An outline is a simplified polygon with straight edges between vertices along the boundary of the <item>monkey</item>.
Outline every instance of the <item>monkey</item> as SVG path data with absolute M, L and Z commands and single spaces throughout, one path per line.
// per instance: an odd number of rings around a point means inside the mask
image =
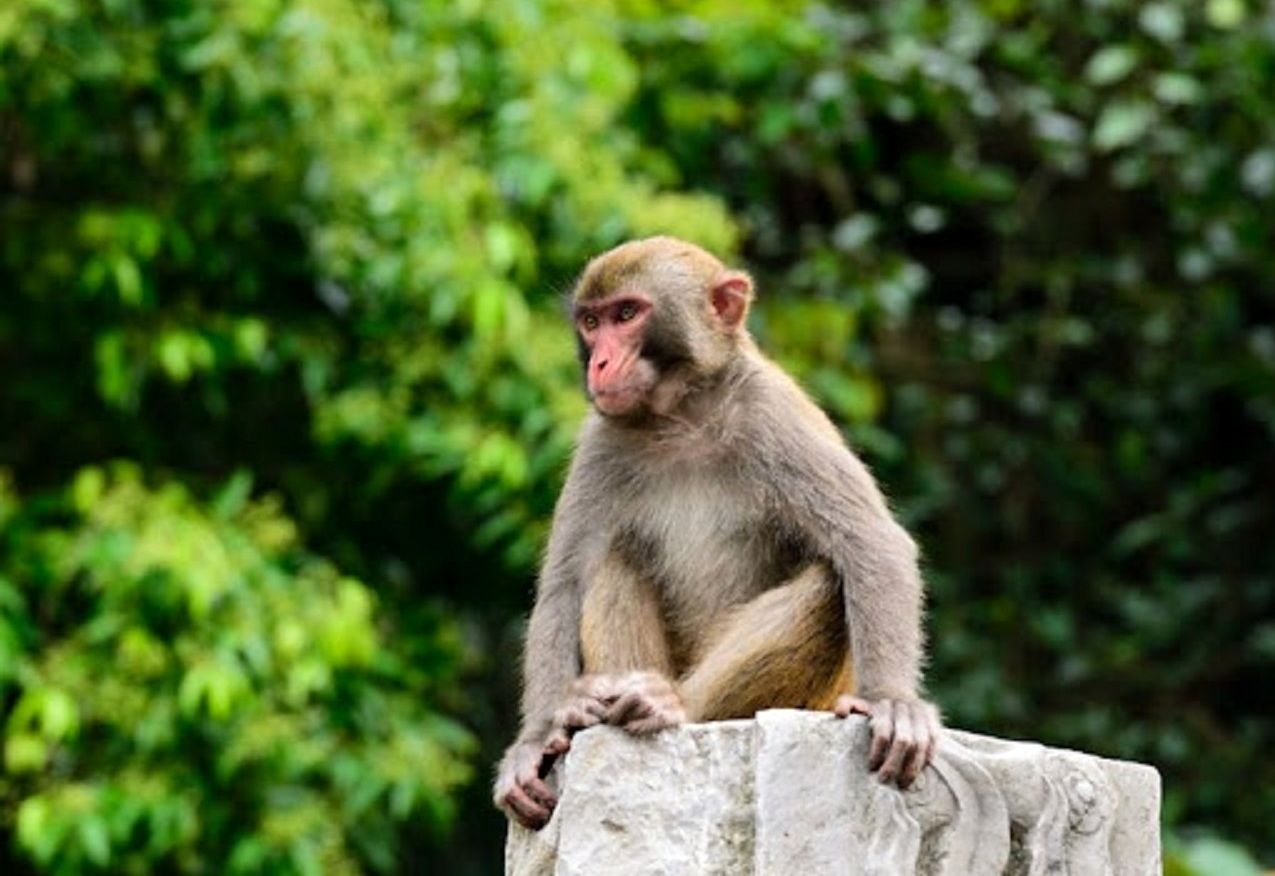
M 921 696 L 923 590 L 916 543 L 894 517 L 871 474 L 826 415 L 785 371 L 763 355 L 744 324 L 755 293 L 753 280 L 698 246 L 669 236 L 627 242 L 590 260 L 574 287 L 570 310 L 590 404 L 554 512 L 525 641 L 521 729 L 498 767 L 493 801 L 512 818 L 533 830 L 546 824 L 558 799 L 546 779 L 553 761 L 568 750 L 574 732 L 606 723 L 642 736 L 686 722 L 747 718 L 764 708 L 793 707 L 867 715 L 872 736 L 868 764 L 881 781 L 907 788 L 933 757 L 942 730 L 937 709 Z

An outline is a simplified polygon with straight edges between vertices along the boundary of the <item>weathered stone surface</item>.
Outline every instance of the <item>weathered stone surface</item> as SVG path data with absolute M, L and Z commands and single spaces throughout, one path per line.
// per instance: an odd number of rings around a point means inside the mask
M 693 725 L 640 740 L 606 727 L 580 733 L 558 776 L 564 791 L 550 825 L 538 833 L 512 825 L 505 854 L 508 876 L 655 874 L 811 874 L 923 874 L 937 876 L 1159 874 L 1159 775 L 1152 767 L 949 730 L 935 762 L 907 793 L 880 784 L 867 771 L 868 732 L 865 718 L 841 720 L 822 713 L 778 710 L 761 713 L 756 720 Z

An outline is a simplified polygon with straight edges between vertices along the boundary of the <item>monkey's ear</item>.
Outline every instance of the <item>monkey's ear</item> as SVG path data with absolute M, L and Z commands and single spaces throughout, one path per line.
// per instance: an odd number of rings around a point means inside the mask
M 735 331 L 743 325 L 751 302 L 753 286 L 751 278 L 745 273 L 737 271 L 725 271 L 714 278 L 710 292 L 710 302 L 716 316 L 728 331 Z

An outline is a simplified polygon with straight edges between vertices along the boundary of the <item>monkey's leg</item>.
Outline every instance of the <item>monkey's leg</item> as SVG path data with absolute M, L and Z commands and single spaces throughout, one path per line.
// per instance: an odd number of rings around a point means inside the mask
M 585 674 L 620 674 L 638 671 L 650 671 L 672 678 L 672 662 L 661 602 L 654 584 L 636 573 L 618 557 L 608 556 L 602 560 L 588 580 L 581 613 L 581 652 Z
M 606 556 L 588 577 L 581 612 L 580 644 L 584 674 L 572 683 L 566 703 L 554 716 L 555 729 L 545 750 L 553 759 L 568 748 L 571 735 L 580 730 L 604 722 L 623 727 L 633 733 L 647 733 L 682 722 L 686 715 L 672 681 L 672 662 L 660 598 L 653 584 L 616 556 Z
M 826 566 L 816 563 L 781 585 L 734 609 L 712 636 L 700 656 L 680 681 L 681 694 L 691 722 L 749 717 L 761 709 L 782 707 L 831 709 L 839 694 L 852 692 L 854 682 L 840 586 Z

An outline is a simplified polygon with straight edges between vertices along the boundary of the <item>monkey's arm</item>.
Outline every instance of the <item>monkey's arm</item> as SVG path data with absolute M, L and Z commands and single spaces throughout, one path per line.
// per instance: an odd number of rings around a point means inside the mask
M 906 531 L 894 520 L 876 483 L 864 464 L 843 444 L 822 413 L 794 387 L 769 396 L 777 401 L 758 413 L 753 458 L 763 482 L 769 485 L 783 518 L 798 529 L 815 552 L 829 561 L 841 581 L 859 696 L 839 705 L 838 712 L 858 711 L 870 715 L 874 736 L 871 760 L 884 779 L 898 778 L 905 786 L 931 758 L 939 729 L 938 714 L 919 694 L 923 647 L 922 625 L 923 597 L 916 545 Z
M 496 804 L 525 826 L 537 829 L 546 823 L 556 803 L 556 796 L 541 778 L 542 765 L 557 755 L 545 748 L 553 731 L 554 715 L 568 697 L 572 681 L 580 674 L 580 637 L 581 587 L 578 558 L 585 517 L 580 505 L 577 464 L 573 464 L 554 514 L 549 542 L 537 585 L 537 595 L 528 625 L 523 664 L 522 721 L 518 736 L 507 750 L 498 769 L 493 795 Z
M 917 697 L 922 659 L 922 588 L 916 544 L 891 514 L 868 469 L 843 445 L 809 426 L 804 416 L 771 417 L 755 464 L 764 469 L 763 479 L 773 487 L 773 499 L 780 507 L 782 515 L 816 552 L 830 562 L 845 587 L 845 604 L 860 695 L 867 699 Z
M 523 665 L 522 724 L 518 740 L 544 742 L 552 728 L 554 714 L 567 694 L 571 681 L 580 674 L 579 644 L 580 584 L 564 570 L 551 568 L 551 557 L 541 575 L 535 604 L 528 624 Z

